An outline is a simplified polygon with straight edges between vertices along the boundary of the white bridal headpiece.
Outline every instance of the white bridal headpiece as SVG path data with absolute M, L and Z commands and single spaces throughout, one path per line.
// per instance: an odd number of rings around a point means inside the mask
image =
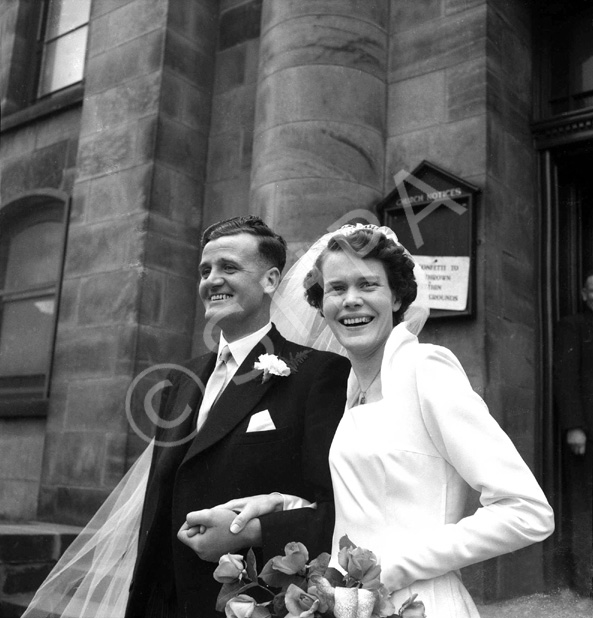
M 332 351 L 346 356 L 346 352 L 336 339 L 318 310 L 309 305 L 305 297 L 304 281 L 307 274 L 314 266 L 317 259 L 331 239 L 339 235 L 347 236 L 362 229 L 369 229 L 380 233 L 403 248 L 395 233 L 389 227 L 358 223 L 346 225 L 321 237 L 309 249 L 289 270 L 282 281 L 272 300 L 272 320 L 282 334 L 289 340 L 323 351 Z M 403 321 L 409 331 L 416 335 L 420 333 L 429 315 L 427 280 L 421 268 L 415 261 L 413 271 L 418 287 L 417 298 L 405 312 Z M 408 251 L 404 248 L 405 253 L 414 261 Z

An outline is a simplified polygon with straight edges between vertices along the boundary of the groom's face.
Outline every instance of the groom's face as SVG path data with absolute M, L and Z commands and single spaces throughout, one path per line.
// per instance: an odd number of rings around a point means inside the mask
M 205 307 L 205 316 L 208 321 L 212 321 L 221 327 L 226 339 L 231 342 L 247 335 L 263 327 L 269 320 L 270 299 L 278 284 L 280 276 L 278 269 L 269 265 L 260 255 L 257 237 L 247 233 L 241 233 L 235 235 L 220 237 L 207 243 L 204 248 L 200 265 L 200 275 L 199 294 Z

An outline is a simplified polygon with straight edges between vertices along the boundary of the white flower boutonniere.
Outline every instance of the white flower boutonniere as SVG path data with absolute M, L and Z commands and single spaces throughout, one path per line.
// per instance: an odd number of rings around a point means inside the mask
M 290 375 L 291 371 L 285 361 L 272 354 L 263 354 L 259 356 L 257 363 L 256 361 L 253 367 L 257 370 L 263 371 L 262 383 L 266 382 L 274 375 L 285 377 Z

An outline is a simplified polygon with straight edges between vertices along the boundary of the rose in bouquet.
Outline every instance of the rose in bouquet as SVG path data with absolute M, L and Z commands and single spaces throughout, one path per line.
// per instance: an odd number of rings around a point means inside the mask
M 341 540 L 338 561 L 341 571 L 329 566 L 330 556 L 325 552 L 310 562 L 308 551 L 302 543 L 293 542 L 286 545 L 284 556 L 277 556 L 269 560 L 258 575 L 255 558 L 251 549 L 245 557 L 231 554 L 221 557 L 213 578 L 223 584 L 218 598 L 217 611 L 224 611 L 228 618 L 380 618 L 384 617 L 415 618 L 425 618 L 423 603 L 416 600 L 416 595 L 407 600 L 397 614 L 386 589 L 380 581 L 381 568 L 374 553 L 367 549 L 358 547 L 345 535 Z

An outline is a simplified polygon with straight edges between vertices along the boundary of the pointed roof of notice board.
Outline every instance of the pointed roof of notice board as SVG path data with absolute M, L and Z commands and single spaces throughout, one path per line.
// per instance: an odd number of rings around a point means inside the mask
M 377 213 L 381 217 L 385 209 L 396 205 L 397 200 L 402 199 L 405 189 L 405 194 L 410 197 L 425 194 L 427 202 L 434 198 L 429 197 L 430 193 L 452 189 L 460 189 L 457 197 L 470 194 L 474 195 L 480 192 L 480 188 L 473 184 L 449 172 L 424 159 L 410 174 L 403 170 L 394 175 L 395 188 L 375 206 Z

